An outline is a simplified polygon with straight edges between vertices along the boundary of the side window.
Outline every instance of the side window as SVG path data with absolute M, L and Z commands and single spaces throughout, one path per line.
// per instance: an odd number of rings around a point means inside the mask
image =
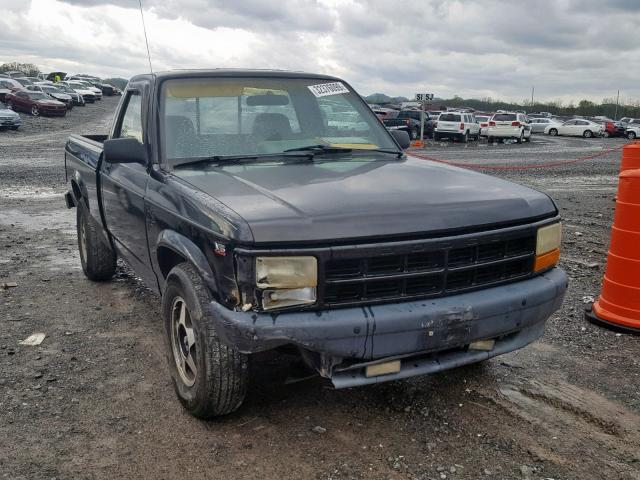
M 120 129 L 116 136 L 118 138 L 132 137 L 138 139 L 142 144 L 143 140 L 142 129 L 141 98 L 138 92 L 129 92 L 127 103 L 124 115 L 121 122 Z

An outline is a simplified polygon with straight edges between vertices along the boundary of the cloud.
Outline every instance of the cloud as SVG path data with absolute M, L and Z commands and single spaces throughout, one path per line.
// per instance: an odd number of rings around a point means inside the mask
M 640 58 L 640 15 L 635 0 L 539 0 L 524 3 L 495 0 L 443 0 L 436 2 L 393 2 L 382 0 L 218 0 L 143 0 L 154 69 L 231 67 L 291 69 L 333 74 L 344 78 L 363 94 L 381 91 L 393 95 L 411 96 L 418 91 L 431 91 L 438 96 L 493 97 L 519 101 L 529 96 L 534 85 L 539 99 L 589 99 L 599 101 L 621 88 L 627 98 L 640 99 L 637 68 L 630 68 L 634 58 Z M 149 70 L 137 0 L 0 0 L 0 41 L 0 61 L 21 60 L 37 63 L 42 69 L 128 76 Z

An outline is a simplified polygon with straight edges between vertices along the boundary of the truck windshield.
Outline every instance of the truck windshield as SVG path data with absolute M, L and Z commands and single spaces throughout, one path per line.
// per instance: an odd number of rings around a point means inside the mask
M 398 149 L 385 128 L 358 95 L 341 82 L 319 79 L 275 78 L 216 78 L 174 79 L 163 82 L 161 93 L 162 156 L 169 167 L 197 158 L 277 155 L 289 150 L 320 145 L 334 148 L 357 149 Z

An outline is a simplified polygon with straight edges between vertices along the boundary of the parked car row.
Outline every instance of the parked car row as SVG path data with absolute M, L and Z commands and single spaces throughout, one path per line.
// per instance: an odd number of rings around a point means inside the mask
M 75 106 L 81 106 L 101 100 L 103 95 L 118 95 L 122 92 L 114 86 L 102 83 L 96 77 L 68 76 L 63 72 L 54 72 L 43 78 L 26 76 L 17 72 L 8 72 L 0 75 L 0 100 L 6 104 L 6 108 L 0 108 L 0 129 L 10 128 L 16 130 L 21 124 L 20 116 L 15 112 L 24 112 L 32 115 L 63 116 Z
M 630 139 L 637 138 L 640 119 L 625 117 L 618 121 L 603 117 L 557 117 L 548 112 L 542 112 L 528 115 L 522 111 L 509 112 L 499 111 L 492 113 L 478 112 L 468 108 L 450 109 L 443 111 L 428 110 L 424 112 L 412 107 L 399 111 L 392 108 L 383 108 L 371 105 L 372 109 L 388 130 L 402 130 L 407 132 L 412 140 L 419 140 L 422 127 L 420 118 L 424 119 L 424 138 L 460 140 L 464 141 L 475 140 L 484 136 L 489 142 L 512 139 L 519 143 L 529 141 L 532 134 L 540 134 L 570 136 L 578 136 L 589 138 L 602 136 L 607 137 L 625 136 Z

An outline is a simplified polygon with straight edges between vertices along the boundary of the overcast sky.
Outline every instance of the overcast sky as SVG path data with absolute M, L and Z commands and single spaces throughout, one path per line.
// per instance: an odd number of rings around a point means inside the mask
M 626 101 L 640 101 L 640 0 L 439 0 L 142 0 L 154 69 L 229 67 L 290 69 L 338 75 L 349 81 L 363 96 L 375 92 L 412 97 L 415 92 L 432 92 L 441 97 L 490 97 L 518 101 L 530 98 L 532 85 L 537 99 L 575 101 L 585 98 L 596 101 L 615 96 L 618 88 Z M 44 71 L 61 70 L 67 72 L 126 77 L 149 70 L 137 0 L 0 0 L 0 63 L 13 60 L 34 63 Z

